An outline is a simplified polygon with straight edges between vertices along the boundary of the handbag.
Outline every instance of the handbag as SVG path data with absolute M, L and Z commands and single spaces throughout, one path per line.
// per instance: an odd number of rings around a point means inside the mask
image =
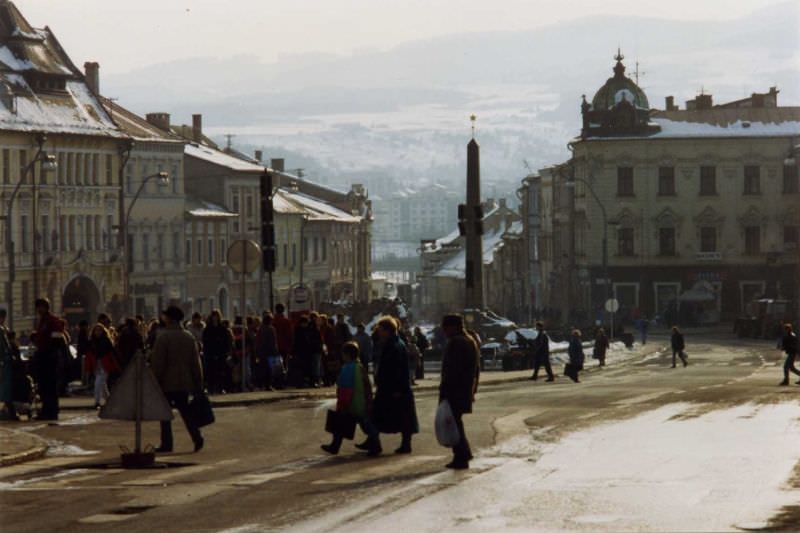
M 334 435 L 338 435 L 349 440 L 353 439 L 355 434 L 356 421 L 354 417 L 345 412 L 330 410 L 328 410 L 326 420 L 325 431 Z
M 449 401 L 446 399 L 440 402 L 436 412 L 435 421 L 435 431 L 437 440 L 439 444 L 445 447 L 452 447 L 457 445 L 461 438 Z
M 193 394 L 188 406 L 189 417 L 194 425 L 199 428 L 209 425 L 215 422 L 215 415 L 214 415 L 210 400 L 205 392 L 204 391 Z

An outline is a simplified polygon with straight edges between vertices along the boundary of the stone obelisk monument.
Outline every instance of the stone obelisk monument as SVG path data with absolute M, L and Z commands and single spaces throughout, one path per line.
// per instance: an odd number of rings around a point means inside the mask
M 465 276 L 465 305 L 466 309 L 484 310 L 485 306 L 482 270 L 483 263 L 482 220 L 483 216 L 481 203 L 479 146 L 474 137 L 476 116 L 471 115 L 473 137 L 467 145 L 467 172 L 465 222 L 466 255 Z

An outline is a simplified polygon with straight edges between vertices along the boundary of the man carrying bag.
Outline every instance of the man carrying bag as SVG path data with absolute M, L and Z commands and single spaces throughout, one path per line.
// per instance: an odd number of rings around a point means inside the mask
M 442 321 L 442 329 L 448 340 L 443 353 L 440 387 L 439 402 L 447 401 L 452 411 L 452 415 L 460 436 L 458 441 L 453 447 L 453 460 L 445 467 L 455 469 L 468 469 L 470 460 L 472 456 L 469 444 L 465 433 L 462 418 L 463 414 L 472 413 L 472 405 L 477 388 L 479 376 L 479 352 L 476 343 L 464 329 L 463 319 L 461 315 L 454 314 L 445 316 Z

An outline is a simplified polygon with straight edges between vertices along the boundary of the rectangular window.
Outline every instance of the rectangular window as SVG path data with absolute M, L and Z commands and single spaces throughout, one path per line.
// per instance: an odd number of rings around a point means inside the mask
M 309 239 L 304 237 L 302 241 L 302 245 L 303 249 L 302 252 L 303 256 L 302 259 L 304 263 L 307 263 L 309 259 Z
M 717 235 L 717 231 L 715 227 L 700 227 L 700 252 L 717 252 L 717 245 L 716 241 Z
M 106 220 L 106 226 L 104 234 L 105 244 L 106 249 L 110 249 L 114 248 L 114 244 L 112 241 L 112 236 L 114 235 L 113 222 L 113 215 L 107 215 Z
M 620 228 L 618 231 L 618 255 L 628 257 L 634 255 L 634 228 Z
M 321 258 L 323 262 L 327 260 L 327 241 L 325 237 L 321 238 Z
M 66 173 L 65 167 L 66 165 L 66 153 L 59 153 L 57 157 L 57 182 L 60 186 L 66 183 L 65 177 Z
M 187 266 L 191 265 L 192 256 L 192 252 L 191 239 L 186 238 L 185 243 L 185 258 Z
M 170 180 L 172 188 L 172 192 L 177 194 L 179 191 L 179 164 L 175 163 L 172 167 L 172 170 L 170 176 Z
M 2 164 L 3 162 L 2 179 L 4 184 L 10 184 L 11 180 L 10 173 L 11 166 L 10 159 L 10 149 L 3 149 L 2 154 Z
M 100 185 L 99 160 L 101 156 L 98 154 L 91 154 L 91 160 L 92 170 L 91 170 L 93 182 L 94 185 Z
M 249 218 L 253 217 L 253 198 L 251 195 L 247 195 L 245 199 L 245 216 Z
M 666 256 L 675 256 L 675 228 L 659 228 L 659 255 Z
M 26 281 L 22 281 L 21 285 L 22 291 L 22 314 L 25 316 L 32 314 L 31 311 L 31 305 L 32 301 L 30 287 L 30 282 Z
M 225 238 L 221 238 L 220 241 L 220 264 L 225 265 L 227 260 L 227 242 Z
M 284 243 L 286 244 L 283 244 L 283 265 L 285 269 L 288 265 L 288 244 Z
M 160 231 L 156 236 L 157 241 L 156 244 L 156 257 L 159 263 L 163 263 L 164 257 L 164 236 Z
M 135 246 L 136 242 L 134 234 L 128 234 L 128 267 L 130 272 L 135 271 L 135 262 L 134 258 L 136 254 L 135 253 Z
M 142 238 L 142 255 L 144 270 L 150 270 L 150 265 L 149 263 L 150 259 L 150 237 L 149 233 L 143 233 Z
M 59 251 L 66 251 L 67 247 L 67 218 L 64 214 L 59 217 Z
M 113 156 L 108 154 L 105 157 L 105 173 L 106 177 L 105 182 L 107 186 L 113 185 Z
M 207 245 L 208 261 L 208 265 L 210 266 L 214 264 L 214 243 L 213 239 L 208 239 Z
M 745 228 L 745 254 L 751 255 L 760 253 L 760 226 L 750 226 Z
M 27 215 L 21 215 L 20 218 L 22 248 L 22 252 L 25 253 L 29 252 L 31 248 L 30 244 L 30 240 L 29 219 Z
M 176 267 L 181 265 L 180 250 L 179 248 L 180 244 L 181 236 L 180 232 L 173 232 L 172 237 L 173 261 Z
M 318 237 L 314 237 L 313 240 L 313 260 L 315 263 L 319 261 L 319 241 Z
M 23 183 L 27 183 L 26 169 L 27 165 L 27 150 L 19 150 L 19 175 L 20 179 Z
M 749 165 L 744 167 L 744 194 L 749 195 L 756 195 L 760 194 L 760 166 Z
M 196 242 L 196 263 L 198 266 L 202 265 L 203 260 L 202 247 L 202 239 L 197 239 Z
M 790 249 L 792 250 L 797 249 L 798 244 L 800 244 L 799 234 L 800 232 L 800 227 L 788 225 L 783 227 L 784 243 L 784 249 Z
M 295 270 L 295 268 L 297 264 L 297 247 L 296 243 L 292 243 L 292 253 L 291 270 Z
M 632 167 L 617 167 L 617 195 L 620 196 L 626 197 L 634 196 L 635 192 L 634 192 L 633 169 Z
M 40 220 L 40 241 L 39 248 L 49 252 L 50 248 L 51 237 L 50 234 L 50 219 L 48 215 L 41 215 Z
M 238 193 L 233 192 L 232 197 L 232 211 L 237 214 L 239 214 L 240 208 L 240 202 Z
M 673 196 L 676 194 L 675 183 L 675 171 L 674 167 L 659 167 L 658 172 L 659 181 L 658 182 L 658 195 L 663 196 Z
M 783 194 L 794 194 L 800 192 L 800 189 L 798 181 L 798 169 L 797 165 L 785 165 L 783 168 Z
M 95 245 L 95 249 L 99 250 L 102 249 L 102 238 L 101 219 L 101 215 L 96 215 L 92 218 L 94 218 L 94 231 Z
M 66 157 L 66 162 L 65 175 L 66 183 L 71 186 L 74 182 L 74 166 L 75 154 L 69 152 Z
M 84 183 L 83 168 L 83 153 L 75 154 L 75 164 L 76 170 L 74 178 L 75 185 L 80 185 Z
M 716 166 L 700 166 L 700 195 L 709 196 L 717 194 L 716 185 Z

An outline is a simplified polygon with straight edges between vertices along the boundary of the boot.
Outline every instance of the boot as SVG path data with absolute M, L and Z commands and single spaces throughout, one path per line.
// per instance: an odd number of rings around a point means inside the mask
M 411 434 L 404 434 L 402 438 L 401 446 L 395 450 L 395 454 L 410 454 L 412 450 L 411 447 Z

